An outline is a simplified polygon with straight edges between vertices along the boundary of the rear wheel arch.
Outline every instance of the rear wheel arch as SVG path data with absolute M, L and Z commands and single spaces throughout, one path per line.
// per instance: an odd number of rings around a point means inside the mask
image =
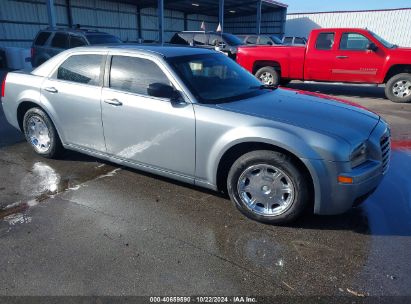
M 271 67 L 275 69 L 279 74 L 281 77 L 281 66 L 279 62 L 275 61 L 254 61 L 252 72 L 254 76 L 258 70 L 265 67 Z
M 255 151 L 264 150 L 269 150 L 282 153 L 290 157 L 299 170 L 300 170 L 308 180 L 308 184 L 311 186 L 309 190 L 311 198 L 311 203 L 310 210 L 313 211 L 314 207 L 315 190 L 313 178 L 310 171 L 304 163 L 300 160 L 298 156 L 287 150 L 283 148 L 270 144 L 258 142 L 242 142 L 244 143 L 239 143 L 231 147 L 224 153 L 220 159 L 217 169 L 217 174 L 216 178 L 217 184 L 217 189 L 222 192 L 227 193 L 227 178 L 230 170 L 235 161 L 242 156 L 247 153 Z
M 61 141 L 62 139 L 61 133 L 53 118 L 47 110 L 39 104 L 32 101 L 22 101 L 19 105 L 17 109 L 17 119 L 19 126 L 21 132 L 24 132 L 23 123 L 26 112 L 32 108 L 38 108 L 45 112 L 50 119 L 56 129 L 58 135 Z

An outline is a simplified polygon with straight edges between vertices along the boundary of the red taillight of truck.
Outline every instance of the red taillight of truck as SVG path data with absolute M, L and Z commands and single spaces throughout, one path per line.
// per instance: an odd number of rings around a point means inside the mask
M 1 87 L 1 97 L 3 98 L 5 96 L 5 92 L 6 80 L 7 74 L 6 74 L 2 82 Z

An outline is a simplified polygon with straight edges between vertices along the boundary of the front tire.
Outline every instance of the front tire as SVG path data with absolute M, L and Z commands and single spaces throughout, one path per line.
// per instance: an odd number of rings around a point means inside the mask
M 51 120 L 48 116 L 42 109 L 36 107 L 30 109 L 25 113 L 23 121 L 23 126 L 25 137 L 27 141 L 31 146 L 36 153 L 46 158 L 55 158 L 59 156 L 64 150 L 57 132 Z
M 255 75 L 264 85 L 270 85 L 277 86 L 279 85 L 280 77 L 279 73 L 272 67 L 266 66 L 268 67 L 264 67 L 258 70 Z
M 394 102 L 399 103 L 406 103 L 411 102 L 411 74 L 407 73 L 400 73 L 390 78 L 387 83 L 385 89 L 385 94 L 388 99 Z
M 229 172 L 227 180 L 227 187 L 229 196 L 239 210 L 245 215 L 250 218 L 261 222 L 273 224 L 283 224 L 291 222 L 298 218 L 307 207 L 310 198 L 309 186 L 307 178 L 298 168 L 293 161 L 291 157 L 282 153 L 266 150 L 248 152 L 234 162 Z

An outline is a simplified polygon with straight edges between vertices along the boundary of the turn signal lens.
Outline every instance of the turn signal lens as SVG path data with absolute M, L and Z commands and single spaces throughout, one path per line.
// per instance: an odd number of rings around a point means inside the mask
M 351 177 L 342 176 L 338 176 L 338 182 L 346 184 L 352 184 L 353 182 L 353 178 Z

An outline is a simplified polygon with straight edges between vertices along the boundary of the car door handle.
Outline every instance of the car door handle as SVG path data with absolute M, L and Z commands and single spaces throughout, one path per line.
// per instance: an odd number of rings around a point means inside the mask
M 346 59 L 350 57 L 347 56 L 336 56 L 337 59 Z
M 43 89 L 51 93 L 58 93 L 58 90 L 56 88 L 52 87 L 47 87 Z
M 104 102 L 111 105 L 117 106 L 121 106 L 122 104 L 122 102 L 116 99 L 105 99 Z

